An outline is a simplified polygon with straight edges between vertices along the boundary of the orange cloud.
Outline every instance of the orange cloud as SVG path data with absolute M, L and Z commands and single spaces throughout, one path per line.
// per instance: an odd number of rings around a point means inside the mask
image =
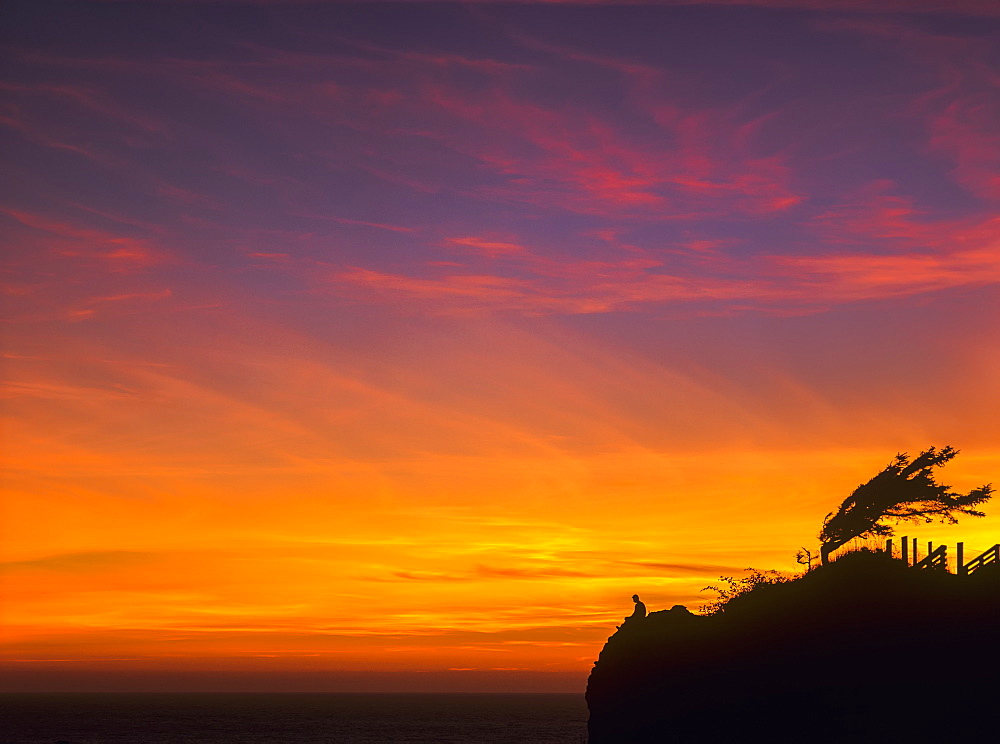
M 749 365 L 737 360 L 727 372 L 684 368 L 680 349 L 674 367 L 567 333 L 479 322 L 420 332 L 410 362 L 367 365 L 371 351 L 312 340 L 252 312 L 143 325 L 147 352 L 129 361 L 83 336 L 48 360 L 24 355 L 6 361 L 14 388 L 6 410 L 10 440 L 4 522 L 13 526 L 4 547 L 6 664 L 62 664 L 113 672 L 243 669 L 247 675 L 325 673 L 514 667 L 567 674 L 580 683 L 608 631 L 629 611 L 628 595 L 638 591 L 652 609 L 705 602 L 701 587 L 746 565 L 792 569 L 794 548 L 809 543 L 825 510 L 897 449 L 977 432 L 948 482 L 977 485 L 1000 466 L 987 419 L 951 421 L 955 397 L 913 405 L 922 390 L 903 381 L 854 400 L 850 390 L 833 397 L 770 367 L 768 383 L 750 384 L 736 373 Z M 989 540 L 993 521 L 928 532 L 939 543 L 960 534 L 971 548 Z M 990 393 L 995 377 L 975 377 L 972 359 L 951 371 L 974 399 Z M 183 338 L 183 358 L 170 353 Z

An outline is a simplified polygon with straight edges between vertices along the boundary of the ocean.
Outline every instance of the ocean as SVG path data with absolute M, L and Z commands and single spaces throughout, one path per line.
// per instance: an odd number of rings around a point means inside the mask
M 537 743 L 581 744 L 586 741 L 587 706 L 581 694 L 424 694 L 310 693 L 306 694 L 222 693 L 175 694 L 171 693 L 17 693 L 0 695 L 0 742 L 7 744 L 120 744 L 173 743 L 180 744 L 237 742 L 243 744 L 279 742 L 351 743 L 422 742 L 439 744 L 485 742 L 532 744 Z

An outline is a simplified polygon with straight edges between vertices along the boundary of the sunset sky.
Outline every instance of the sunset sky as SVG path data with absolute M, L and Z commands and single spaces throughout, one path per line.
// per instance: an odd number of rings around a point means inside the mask
M 898 453 L 951 444 L 963 451 L 938 477 L 962 491 L 1000 479 L 1000 216 L 1000 6 L 993 0 L 756 0 L 479 2 L 97 1 L 11 3 L 3 23 L 0 226 L 4 247 L 2 589 L 4 689 L 582 690 L 591 664 L 638 591 L 651 611 L 712 600 L 704 586 L 748 567 L 794 571 L 799 547 L 815 549 L 822 518 Z M 937 542 L 965 541 L 967 556 L 1000 542 L 1000 510 L 984 519 L 898 530 Z

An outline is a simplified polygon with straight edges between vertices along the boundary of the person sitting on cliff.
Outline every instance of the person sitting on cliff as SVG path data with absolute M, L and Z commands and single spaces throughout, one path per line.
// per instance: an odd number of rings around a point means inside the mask
M 639 595 L 636 594 L 631 597 L 635 605 L 634 612 L 630 616 L 625 618 L 625 622 L 640 620 L 644 619 L 647 615 L 646 605 L 640 600 Z
M 642 620 L 646 618 L 647 612 L 645 604 L 640 600 L 639 595 L 636 594 L 631 596 L 635 606 L 632 615 L 624 618 L 623 625 L 627 624 L 631 621 L 634 622 L 638 620 Z M 623 626 L 620 625 L 615 627 L 620 630 Z

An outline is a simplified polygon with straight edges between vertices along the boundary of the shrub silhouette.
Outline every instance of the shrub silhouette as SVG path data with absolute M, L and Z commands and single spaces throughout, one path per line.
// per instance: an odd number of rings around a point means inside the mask
M 721 576 L 719 580 L 728 585 L 720 587 L 712 585 L 704 587 L 701 591 L 715 591 L 719 596 L 715 601 L 702 605 L 699 609 L 704 615 L 714 615 L 723 613 L 730 601 L 754 591 L 764 586 L 768 586 L 789 582 L 789 578 L 774 570 L 760 570 L 752 568 L 747 568 L 748 576 L 737 579 L 729 576 Z

